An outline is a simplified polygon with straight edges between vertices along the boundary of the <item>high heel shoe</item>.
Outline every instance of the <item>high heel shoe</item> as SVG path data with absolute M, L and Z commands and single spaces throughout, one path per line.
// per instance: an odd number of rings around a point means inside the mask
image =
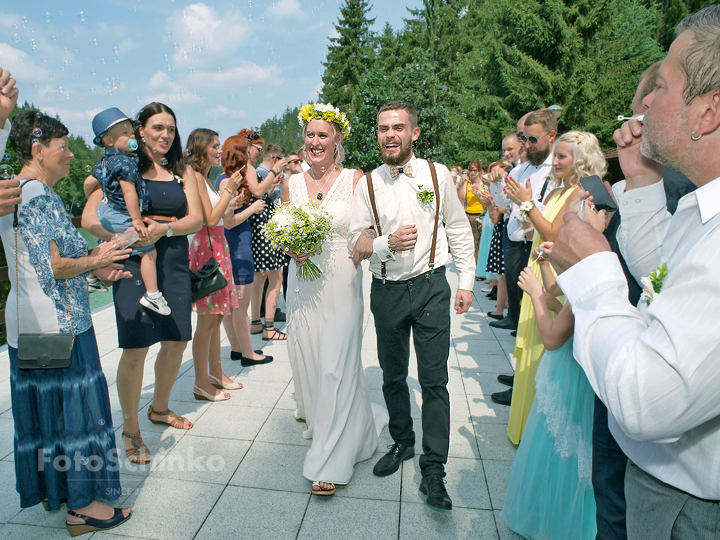
M 129 461 L 135 464 L 146 465 L 150 463 L 151 459 L 151 455 L 141 436 L 139 431 L 134 435 L 123 430 L 122 433 L 123 438 L 127 438 L 131 440 L 132 444 L 132 449 L 126 449 L 126 455 Z
M 230 394 L 221 393 L 217 395 L 212 395 L 208 393 L 201 388 L 194 384 L 193 393 L 196 400 L 220 401 L 224 401 L 230 398 Z
M 207 376 L 212 380 L 212 384 L 215 388 L 227 390 L 233 390 L 242 389 L 243 387 L 242 383 L 235 382 L 227 383 L 211 375 Z

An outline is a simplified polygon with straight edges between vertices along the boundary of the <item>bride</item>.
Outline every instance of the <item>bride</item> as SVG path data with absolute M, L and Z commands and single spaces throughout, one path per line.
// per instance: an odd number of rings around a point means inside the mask
M 344 150 L 341 144 L 351 127 L 344 114 L 330 105 L 308 104 L 301 109 L 298 118 L 303 127 L 304 149 L 310 170 L 291 176 L 284 186 L 281 200 L 296 205 L 309 203 L 318 205 L 332 216 L 333 232 L 323 243 L 321 254 L 311 257 L 323 273 L 321 277 L 311 281 L 297 280 L 297 269 L 311 255 L 289 253 L 295 262 L 290 262 L 288 292 L 288 348 L 293 374 L 297 405 L 296 418 L 305 420 L 308 428 L 302 435 L 313 440 L 304 462 L 303 475 L 312 482 L 312 494 L 331 495 L 335 492 L 335 484 L 348 484 L 356 462 L 370 459 L 377 447 L 379 433 L 388 420 L 387 410 L 375 404 L 371 405 L 361 361 L 361 349 L 364 307 L 363 303 L 361 268 L 354 265 L 347 252 L 347 237 L 355 185 L 363 175 L 362 170 L 343 169 Z

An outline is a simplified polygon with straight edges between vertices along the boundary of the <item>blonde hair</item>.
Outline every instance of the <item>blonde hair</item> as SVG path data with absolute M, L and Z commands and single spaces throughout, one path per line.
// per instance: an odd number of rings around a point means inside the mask
M 573 183 L 576 183 L 579 179 L 594 175 L 598 175 L 602 178 L 607 172 L 607 162 L 601 149 L 597 137 L 593 134 L 588 132 L 576 131 L 570 131 L 563 134 L 556 139 L 553 148 L 553 154 L 559 142 L 565 142 L 570 143 L 573 159 L 572 167 L 575 175 Z M 560 180 L 555 175 L 555 171 L 553 167 L 552 175 L 555 180 Z

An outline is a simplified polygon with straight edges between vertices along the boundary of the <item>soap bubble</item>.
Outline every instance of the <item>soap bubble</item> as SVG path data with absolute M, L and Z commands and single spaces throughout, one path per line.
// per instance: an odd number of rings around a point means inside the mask
M 12 37 L 13 41 L 17 43 L 20 43 L 22 40 L 21 36 L 17 35 L 19 34 L 14 34 Z
M 33 51 L 33 52 L 37 52 L 37 43 L 35 39 L 31 39 L 30 42 L 31 47 Z
M 40 143 L 39 139 L 35 138 L 34 137 L 31 141 L 31 146 L 34 146 L 36 144 L 40 144 Z
M 85 166 L 85 170 L 87 173 L 91 173 L 93 169 L 91 165 L 87 165 Z
M 41 114 L 43 113 L 37 112 L 36 111 L 36 115 L 35 115 L 37 119 L 41 119 L 43 115 Z
M 82 11 L 78 13 L 78 18 L 81 22 L 85 22 L 86 20 L 86 16 L 84 12 Z
M 98 422 L 98 424 L 102 426 L 103 425 L 105 425 L 105 421 L 104 419 L 100 419 Z
M 83 456 L 80 460 L 80 463 L 85 466 L 86 465 L 88 464 L 88 458 L 84 457 Z
M 168 161 L 167 158 L 164 157 L 160 159 L 160 163 L 162 166 L 166 166 L 168 165 Z
M 9 165 L 5 164 L 6 165 L 0 165 L 0 179 L 10 179 L 14 176 L 14 172 L 13 168 Z
M 99 45 L 98 44 L 98 43 L 97 39 L 94 38 L 91 40 L 91 44 L 95 46 Z
M 52 21 L 52 17 L 49 12 L 45 12 L 44 16 L 44 20 L 48 23 L 49 23 Z
M 6 152 L 5 152 L 2 159 L 4 161 L 9 161 L 10 159 L 10 154 Z
M 142 281 L 140 280 L 136 280 L 135 284 L 137 285 L 135 286 L 142 286 Z
M 190 155 L 191 157 L 192 151 L 190 149 L 186 149 L 185 151 L 185 155 L 189 157 Z
M 23 16 L 21 19 L 21 23 L 23 27 L 27 27 L 26 26 L 28 22 L 28 21 L 27 17 Z
M 32 133 L 33 133 L 33 136 L 38 138 L 42 136 L 42 130 L 39 128 L 35 128 Z
M 48 58 L 46 57 L 41 57 L 41 61 L 44 63 L 47 63 L 48 62 Z

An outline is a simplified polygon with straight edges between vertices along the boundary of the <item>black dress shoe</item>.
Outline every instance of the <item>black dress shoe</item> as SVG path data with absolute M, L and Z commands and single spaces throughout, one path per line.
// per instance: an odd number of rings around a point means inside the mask
M 497 293 L 495 290 L 495 292 L 489 295 L 488 294 L 488 299 L 493 301 L 497 301 Z
M 234 351 L 231 350 L 230 359 L 234 361 L 237 361 L 242 359 L 243 358 L 242 353 Z M 263 354 L 262 350 L 255 350 L 253 351 L 257 354 Z
M 422 478 L 419 488 L 419 491 L 427 496 L 426 503 L 431 506 L 442 509 L 448 510 L 452 509 L 452 502 L 446 490 L 443 479 L 440 474 L 430 474 Z
M 492 296 L 497 294 L 497 286 L 493 286 L 492 290 L 488 293 L 486 295 L 488 298 Z
M 501 314 L 499 315 L 495 314 L 491 311 L 492 312 L 487 312 L 487 316 L 496 320 L 502 320 L 504 317 L 505 316 Z
M 286 313 L 277 308 L 275 314 L 275 316 L 274 321 L 279 322 L 286 322 Z
M 396 472 L 403 461 L 413 458 L 415 454 L 414 450 L 414 446 L 410 446 L 397 443 L 389 446 L 389 452 L 387 453 L 378 461 L 373 469 L 374 475 L 383 477 L 390 475 Z
M 500 374 L 497 378 L 498 382 L 507 386 L 512 387 L 514 383 L 514 374 L 510 375 L 504 374 Z
M 488 324 L 492 327 L 502 329 L 515 330 L 517 327 L 517 325 L 511 321 L 510 317 L 506 317 L 501 320 L 496 321 L 492 321 Z
M 266 364 L 273 362 L 273 357 L 265 354 L 265 358 L 260 360 L 256 360 L 242 356 L 241 355 L 240 361 L 241 359 L 241 365 L 245 367 Z
M 510 332 L 510 335 L 513 337 L 517 337 L 517 332 L 518 331 L 514 330 Z
M 508 406 L 511 405 L 512 395 L 513 390 L 512 387 L 507 390 L 500 392 L 492 393 L 491 396 L 492 401 L 499 404 Z

